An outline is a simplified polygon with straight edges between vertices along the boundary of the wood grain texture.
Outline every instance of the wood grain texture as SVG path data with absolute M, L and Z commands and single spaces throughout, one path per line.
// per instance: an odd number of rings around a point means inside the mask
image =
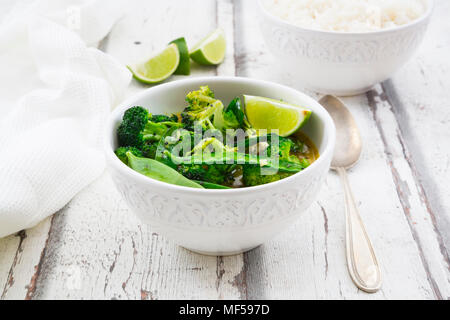
M 2 299 L 68 299 L 303 299 L 450 299 L 449 248 L 449 154 L 448 149 L 449 93 L 447 88 L 450 46 L 448 39 L 450 24 L 444 17 L 450 8 L 447 0 L 438 0 L 438 9 L 424 45 L 418 55 L 389 81 L 377 86 L 367 94 L 343 99 L 356 119 L 364 142 L 364 149 L 360 163 L 349 172 L 349 179 L 359 208 L 380 260 L 384 281 L 382 290 L 375 294 L 362 293 L 352 283 L 346 268 L 344 234 L 344 197 L 338 176 L 331 172 L 316 201 L 291 228 L 273 240 L 250 252 L 230 257 L 208 257 L 195 254 L 179 247 L 152 231 L 151 227 L 140 223 L 127 207 L 116 190 L 107 171 L 96 181 L 80 193 L 61 212 L 34 228 L 0 240 L 0 294 Z M 192 76 L 207 75 L 245 76 L 278 82 L 306 92 L 316 98 L 320 96 L 297 85 L 296 70 L 288 71 L 277 68 L 277 62 L 267 50 L 258 28 L 253 0 L 142 1 L 133 0 L 108 36 L 98 46 L 125 64 L 144 58 L 173 39 L 184 35 L 190 45 L 218 26 L 224 29 L 228 42 L 225 62 L 218 67 L 204 67 L 193 64 Z M 148 87 L 133 81 L 128 91 L 130 95 Z M 168 81 L 184 78 L 176 75 Z
M 16 234 L 0 240 L 0 285 L 1 299 L 31 299 L 36 287 L 36 282 L 40 274 L 42 265 L 44 258 L 53 218 L 49 217 L 44 220 L 34 228 L 28 230 L 24 230 Z
M 436 8 L 425 41 L 416 57 L 410 61 L 407 65 L 390 80 L 383 83 L 383 92 L 391 107 L 396 119 L 407 150 L 408 160 L 413 170 L 424 200 L 429 212 L 429 218 L 433 221 L 436 231 L 441 236 L 441 250 L 446 251 L 446 255 L 450 255 L 450 184 L 450 157 L 449 146 L 450 104 L 449 99 L 450 67 L 448 60 L 450 53 L 450 43 L 449 39 L 450 25 L 448 14 L 450 7 L 450 2 L 441 0 L 436 2 Z
M 411 156 L 406 148 L 405 142 L 401 134 L 391 106 L 388 101 L 384 102 L 381 87 L 368 93 L 369 102 L 382 139 L 387 157 L 388 163 L 392 173 L 392 177 L 397 189 L 397 193 L 404 213 L 414 239 L 417 245 L 422 262 L 428 277 L 428 280 L 433 290 L 435 297 L 440 299 L 450 297 L 450 293 L 448 285 L 448 279 L 450 279 L 448 255 L 446 250 L 442 250 L 441 243 L 441 234 L 435 227 L 434 219 L 430 215 L 427 198 L 423 193 L 421 186 L 415 178 L 415 169 L 410 162 Z

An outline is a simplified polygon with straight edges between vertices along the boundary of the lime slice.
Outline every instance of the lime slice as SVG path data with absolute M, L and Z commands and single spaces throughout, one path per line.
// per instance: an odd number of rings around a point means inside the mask
M 188 48 L 186 41 L 184 37 L 181 37 L 170 42 L 171 45 L 173 43 L 177 45 L 179 51 L 180 59 L 179 64 L 177 68 L 174 73 L 174 74 L 181 75 L 189 75 L 190 73 L 190 58 Z
M 296 132 L 309 119 L 312 112 L 307 109 L 281 101 L 263 97 L 244 95 L 245 111 L 249 123 L 256 129 L 279 129 L 279 136 L 286 137 Z
M 175 72 L 179 64 L 180 56 L 178 48 L 176 44 L 171 44 L 160 52 L 153 56 L 145 62 L 134 66 L 127 66 L 129 70 L 133 73 L 133 75 L 138 81 L 149 84 L 152 84 L 160 82 L 166 79 Z
M 217 29 L 202 40 L 193 47 L 190 51 L 190 56 L 193 60 L 199 64 L 208 65 L 215 65 L 219 64 L 224 60 L 226 48 L 226 44 L 225 35 L 222 29 Z

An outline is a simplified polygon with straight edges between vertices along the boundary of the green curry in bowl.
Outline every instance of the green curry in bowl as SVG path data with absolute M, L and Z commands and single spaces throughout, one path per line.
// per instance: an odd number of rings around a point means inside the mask
M 188 93 L 186 97 L 187 105 L 181 113 L 166 115 L 154 115 L 141 106 L 134 106 L 125 111 L 121 122 L 117 129 L 118 148 L 114 151 L 120 160 L 134 170 L 151 178 L 167 183 L 194 188 L 221 189 L 249 187 L 270 183 L 290 176 L 305 169 L 319 157 L 318 150 L 310 139 L 298 129 L 309 119 L 311 112 L 306 109 L 302 109 L 303 118 L 298 122 L 295 132 L 281 135 L 266 118 L 263 123 L 270 123 L 265 128 L 250 122 L 242 107 L 241 98 L 235 98 L 225 107 L 221 101 L 215 98 L 208 86 L 202 86 L 199 90 Z M 275 105 L 292 107 L 283 102 L 259 97 L 251 97 L 253 100 L 260 98 L 266 108 L 272 101 Z M 272 123 L 280 122 L 280 118 Z

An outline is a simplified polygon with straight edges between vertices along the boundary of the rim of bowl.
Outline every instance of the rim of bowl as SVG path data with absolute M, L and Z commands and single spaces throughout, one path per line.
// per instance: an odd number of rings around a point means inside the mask
M 272 20 L 289 28 L 304 32 L 312 32 L 317 34 L 326 35 L 333 35 L 345 37 L 363 36 L 372 35 L 378 35 L 392 33 L 414 26 L 421 23 L 429 18 L 434 10 L 435 4 L 435 0 L 426 0 L 428 3 L 428 7 L 426 12 L 422 16 L 417 19 L 406 24 L 402 25 L 392 28 L 382 29 L 377 31 L 359 32 L 350 32 L 328 31 L 324 30 L 310 29 L 298 26 L 290 23 L 268 12 L 263 3 L 264 0 L 256 0 L 260 11 L 263 15 Z
M 317 167 L 330 156 L 331 158 L 334 150 L 336 135 L 334 122 L 329 114 L 321 104 L 311 97 L 300 91 L 284 85 L 268 81 L 242 77 L 212 76 L 208 77 L 194 77 L 189 79 L 177 80 L 149 88 L 128 98 L 118 105 L 109 117 L 106 130 L 104 134 L 104 151 L 108 159 L 109 165 L 129 176 L 139 180 L 145 183 L 152 184 L 168 190 L 179 191 L 195 194 L 203 194 L 226 195 L 249 193 L 277 187 L 299 177 L 299 176 L 304 175 L 306 171 L 310 171 Z M 238 82 L 268 85 L 302 95 L 304 99 L 316 105 L 317 114 L 324 123 L 324 127 L 323 131 L 326 144 L 318 159 L 305 169 L 286 178 L 266 184 L 257 186 L 229 189 L 204 189 L 181 186 L 171 184 L 147 177 L 133 170 L 117 158 L 112 147 L 112 132 L 115 128 L 116 119 L 135 101 L 145 97 L 152 90 L 161 90 L 162 87 L 171 87 L 187 85 L 193 82 L 201 82 L 208 83 L 223 81 Z

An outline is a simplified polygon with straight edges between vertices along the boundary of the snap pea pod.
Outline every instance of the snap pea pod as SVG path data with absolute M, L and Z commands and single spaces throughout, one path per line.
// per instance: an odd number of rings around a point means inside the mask
M 129 151 L 126 153 L 128 160 L 128 166 L 134 170 L 144 175 L 153 179 L 171 184 L 188 187 L 197 188 L 205 188 L 197 183 L 193 181 L 188 179 L 170 167 L 156 160 L 148 158 L 143 158 L 135 156 Z

